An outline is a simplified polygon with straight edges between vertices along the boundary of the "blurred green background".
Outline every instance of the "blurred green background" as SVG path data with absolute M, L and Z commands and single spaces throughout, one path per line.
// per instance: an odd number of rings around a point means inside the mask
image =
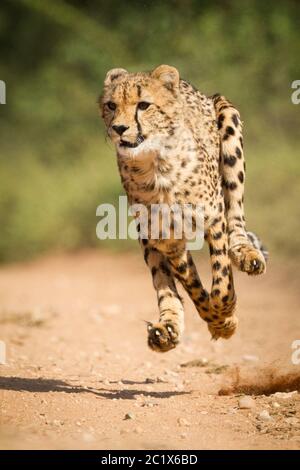
M 163 62 L 177 66 L 182 76 L 207 94 L 221 92 L 234 102 L 241 112 L 245 125 L 245 146 L 247 165 L 246 198 L 246 213 L 249 229 L 258 232 L 272 251 L 287 256 L 298 256 L 300 245 L 299 189 L 300 175 L 300 107 L 291 103 L 291 82 L 300 78 L 299 46 L 300 42 L 300 4 L 298 0 L 277 1 L 235 0 L 209 1 L 183 0 L 158 1 L 26 0 L 2 0 L 0 10 L 0 79 L 7 83 L 7 105 L 0 105 L 0 262 L 26 259 L 48 250 L 74 249 L 84 246 L 118 246 L 124 249 L 131 247 L 131 242 L 100 242 L 95 235 L 97 205 L 103 202 L 116 202 L 122 192 L 112 145 L 105 140 L 105 134 L 96 103 L 105 74 L 111 67 L 124 67 L 134 71 L 150 69 Z

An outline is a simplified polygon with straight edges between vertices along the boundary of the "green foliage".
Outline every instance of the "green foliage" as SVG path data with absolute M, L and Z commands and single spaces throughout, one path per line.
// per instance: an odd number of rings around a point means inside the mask
M 106 140 L 96 103 L 105 74 L 111 67 L 124 67 L 130 70 L 147 70 L 163 62 L 178 66 L 182 76 L 208 94 L 222 92 L 240 108 L 245 125 L 248 170 L 246 204 L 249 229 L 260 232 L 271 247 L 287 255 L 300 248 L 300 240 L 292 233 L 299 233 L 298 203 L 297 198 L 300 168 L 299 141 L 300 107 L 291 103 L 291 82 L 299 78 L 300 6 L 296 0 L 277 2 L 253 0 L 203 1 L 190 0 L 150 1 L 111 1 L 2 0 L 0 15 L 0 78 L 7 83 L 7 104 L 0 107 L 0 218 L 1 222 L 0 261 L 7 261 L 29 257 L 49 249 L 71 249 L 88 245 L 101 245 L 95 234 L 97 205 L 103 202 L 115 202 L 121 191 L 113 149 Z M 129 242 L 122 242 L 122 247 L 129 247 Z

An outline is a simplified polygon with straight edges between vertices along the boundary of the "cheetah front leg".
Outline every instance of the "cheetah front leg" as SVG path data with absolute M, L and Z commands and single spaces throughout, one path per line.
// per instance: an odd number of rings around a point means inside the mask
M 157 293 L 158 304 L 159 308 L 159 322 L 154 324 L 148 322 L 148 344 L 151 349 L 160 352 L 165 352 L 176 347 L 184 330 L 184 312 L 181 300 L 176 288 L 174 278 L 168 261 L 162 253 L 148 245 L 147 239 L 142 241 L 146 244 L 141 244 L 143 248 L 145 261 L 151 271 L 154 287 Z
M 246 169 L 243 148 L 242 123 L 238 110 L 224 97 L 216 94 L 213 98 L 216 111 L 217 121 L 221 139 L 221 148 L 220 171 L 221 171 L 226 213 L 228 223 L 229 245 L 229 253 L 232 260 L 239 270 L 246 272 L 251 275 L 263 274 L 266 270 L 266 257 L 260 242 L 258 243 L 253 242 L 253 236 L 246 231 L 246 227 L 244 213 L 244 191 L 245 173 Z

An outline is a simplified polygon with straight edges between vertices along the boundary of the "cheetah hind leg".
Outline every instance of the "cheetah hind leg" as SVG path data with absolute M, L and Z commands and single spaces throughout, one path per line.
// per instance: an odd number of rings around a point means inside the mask
M 268 258 L 268 253 L 262 244 L 260 240 L 255 234 L 251 232 L 247 232 L 248 243 L 240 243 L 230 246 L 229 254 L 231 259 L 234 264 L 239 270 L 247 273 L 250 275 L 257 275 L 265 273 L 266 269 L 266 262 Z

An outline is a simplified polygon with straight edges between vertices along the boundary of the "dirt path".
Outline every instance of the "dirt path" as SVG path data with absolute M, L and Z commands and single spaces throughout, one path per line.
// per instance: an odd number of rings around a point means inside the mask
M 252 279 L 240 273 L 236 275 L 236 287 L 238 292 L 240 325 L 238 333 L 229 341 L 211 342 L 205 325 L 197 316 L 190 301 L 185 297 L 186 329 L 183 341 L 177 349 L 166 354 L 157 354 L 147 349 L 146 342 L 146 327 L 142 320 L 154 320 L 156 316 L 156 300 L 149 275 L 140 254 L 124 255 L 91 251 L 73 255 L 59 255 L 42 259 L 32 263 L 5 267 L 0 270 L 0 339 L 7 345 L 7 364 L 0 367 L 0 448 L 158 448 L 181 449 L 250 448 L 295 449 L 300 447 L 300 393 L 273 393 L 286 390 L 299 390 L 300 365 L 291 365 L 291 342 L 300 338 L 298 283 L 293 271 L 270 265 L 268 274 L 264 278 Z M 240 409 L 239 400 L 248 390 L 253 394 L 249 409 Z M 205 283 L 210 282 L 206 259 L 202 271 Z M 233 386 L 230 395 L 219 395 L 219 390 Z

